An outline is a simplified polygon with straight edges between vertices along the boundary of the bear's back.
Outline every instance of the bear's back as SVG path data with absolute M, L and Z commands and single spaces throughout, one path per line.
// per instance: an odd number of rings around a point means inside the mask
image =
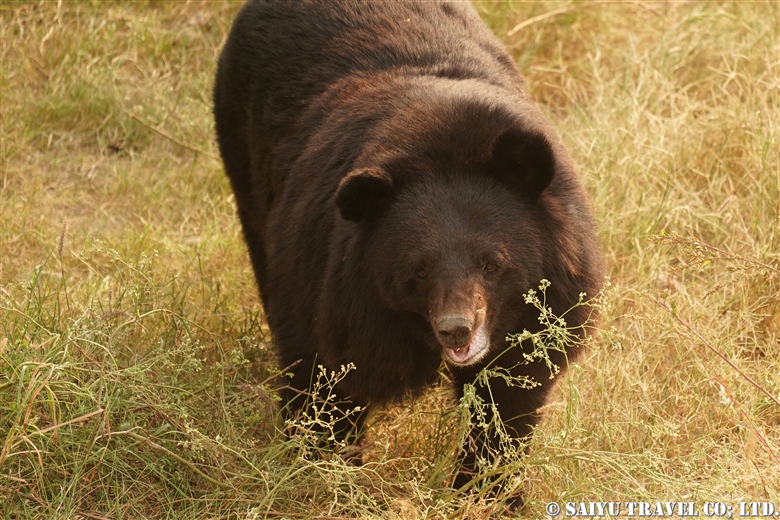
M 278 144 L 289 138 L 295 142 L 288 145 L 297 150 L 307 141 L 311 129 L 303 126 L 301 120 L 303 113 L 315 100 L 343 78 L 365 78 L 368 83 L 383 75 L 416 77 L 429 76 L 453 79 L 476 79 L 524 96 L 523 81 L 514 63 L 468 2 L 355 2 L 351 0 L 319 0 L 295 2 L 272 2 L 253 0 L 246 4 L 239 14 L 220 58 L 215 89 L 215 112 L 219 135 L 230 135 L 233 141 L 250 142 L 254 147 L 252 155 L 271 164 Z M 287 170 L 290 164 L 279 164 L 277 170 Z M 289 163 L 294 157 L 283 157 L 281 163 Z

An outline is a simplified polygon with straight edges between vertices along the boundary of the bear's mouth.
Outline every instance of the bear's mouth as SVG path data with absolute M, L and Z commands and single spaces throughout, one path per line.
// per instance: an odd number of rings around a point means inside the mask
M 490 342 L 486 324 L 486 320 L 483 320 L 473 335 L 469 343 L 465 346 L 455 349 L 446 347 L 443 349 L 446 356 L 446 360 L 457 366 L 467 366 L 475 363 L 482 359 L 487 352 Z

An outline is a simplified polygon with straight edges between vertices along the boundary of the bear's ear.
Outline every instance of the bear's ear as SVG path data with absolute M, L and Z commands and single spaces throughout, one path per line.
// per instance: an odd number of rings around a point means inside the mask
M 551 182 L 555 172 L 555 162 L 554 153 L 551 145 L 544 135 L 515 128 L 511 128 L 499 136 L 493 146 L 492 153 L 489 165 L 493 173 L 532 198 L 536 197 L 544 191 Z
M 350 221 L 359 222 L 364 220 L 379 212 L 388 195 L 392 185 L 392 181 L 386 172 L 378 168 L 355 169 L 341 180 L 336 191 L 335 202 L 343 218 Z

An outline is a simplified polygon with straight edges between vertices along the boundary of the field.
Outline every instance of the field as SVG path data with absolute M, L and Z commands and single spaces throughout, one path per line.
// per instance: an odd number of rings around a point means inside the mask
M 300 439 L 285 440 L 273 389 L 283 385 L 236 217 L 233 197 L 216 150 L 211 112 L 211 92 L 216 60 L 239 2 L 153 1 L 135 2 L 2 2 L 0 15 L 0 517 L 75 519 L 199 518 L 220 519 L 479 519 L 504 510 L 503 500 L 448 489 L 462 430 L 460 414 L 445 383 L 420 400 L 373 414 L 364 453 L 366 464 L 356 468 Z M 780 509 L 780 9 L 773 1 L 693 2 L 481 2 L 476 4 L 484 20 L 505 43 L 528 81 L 528 88 L 569 146 L 596 211 L 610 279 L 597 338 L 560 385 L 534 438 L 529 455 L 507 467 L 523 466 L 526 509 L 517 516 L 543 519 L 547 502 L 694 502 L 701 515 L 706 502 L 724 502 L 738 517 L 738 502 L 771 501 Z

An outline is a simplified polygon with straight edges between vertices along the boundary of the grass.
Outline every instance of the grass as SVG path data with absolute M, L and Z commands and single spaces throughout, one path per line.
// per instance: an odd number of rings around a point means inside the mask
M 238 226 L 233 201 L 214 144 L 210 96 L 216 58 L 239 4 L 230 2 L 51 2 L 4 2 L 0 6 L 0 158 L 0 515 L 4 518 L 404 518 L 484 518 L 501 505 L 448 491 L 460 421 L 446 386 L 432 389 L 422 400 L 373 414 L 363 468 L 352 467 L 324 453 L 300 457 L 302 446 L 281 436 L 273 389 L 282 384 Z M 524 460 L 528 518 L 540 518 L 548 501 L 693 501 L 701 508 L 706 501 L 780 501 L 780 137 L 778 133 L 780 58 L 780 10 L 775 2 L 484 2 L 476 7 L 516 58 L 533 94 L 559 130 L 579 166 L 598 218 L 612 282 L 598 340 L 562 382 Z

